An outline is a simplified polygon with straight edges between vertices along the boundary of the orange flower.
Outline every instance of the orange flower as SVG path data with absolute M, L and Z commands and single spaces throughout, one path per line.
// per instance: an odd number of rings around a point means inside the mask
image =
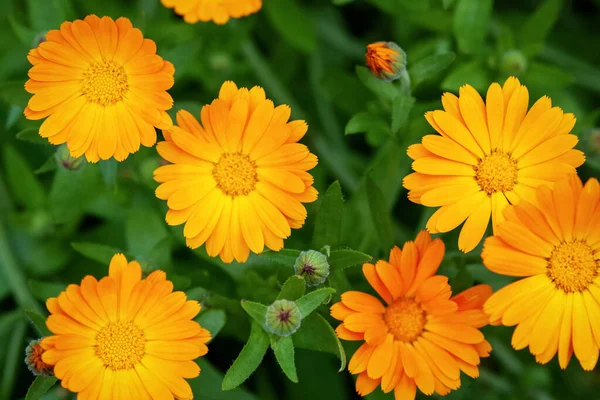
M 376 264 L 363 264 L 363 272 L 367 280 L 387 305 L 372 295 L 356 291 L 343 293 L 340 302 L 331 306 L 331 315 L 342 322 L 335 331 L 340 339 L 365 341 L 350 360 L 349 371 L 353 374 L 359 374 L 356 384 L 357 392 L 364 397 L 380 385 L 384 392 L 395 391 L 396 399 L 411 400 L 415 398 L 417 386 L 424 394 L 431 395 L 434 391 L 443 396 L 460 386 L 460 370 L 472 377 L 477 377 L 480 357 L 487 357 L 492 348 L 478 329 L 487 324 L 488 318 L 482 309 L 483 304 L 491 294 L 491 288 L 486 285 L 475 286 L 451 298 L 451 289 L 445 276 L 435 275 L 444 255 L 444 243 L 439 239 L 432 240 L 427 232 L 421 231 L 415 241 L 406 242 L 402 250 L 395 246 L 391 251 L 389 263 L 380 259 Z
M 167 91 L 173 84 L 174 66 L 156 54 L 156 45 L 152 40 L 144 39 L 140 30 L 133 27 L 128 18 L 120 18 L 115 22 L 109 17 L 91 15 L 82 20 L 62 23 L 60 30 L 52 30 L 47 33 L 45 41 L 29 52 L 28 59 L 33 66 L 29 71 L 29 79 L 25 85 L 26 90 L 33 94 L 24 113 L 28 119 L 37 120 L 48 117 L 41 125 L 39 134 L 53 144 L 67 143 L 71 156 L 78 157 L 84 154 L 87 160 L 92 162 L 113 157 L 120 162 L 139 149 L 140 145 L 150 147 L 156 143 L 156 127 L 163 129 L 173 126 L 171 119 L 165 111 L 172 107 L 173 101 Z
M 495 273 L 523 278 L 499 290 L 485 303 L 484 310 L 491 315 L 490 320 L 509 326 L 516 326 L 512 340 L 513 347 L 518 350 L 527 347 L 539 363 L 546 364 L 557 354 L 560 367 L 565 369 L 574 353 L 584 370 L 594 370 L 599 357 L 600 341 L 600 186 L 597 179 L 589 179 L 584 187 L 579 177 L 573 175 L 566 179 L 556 182 L 553 189 L 543 186 L 537 189 L 535 203 L 523 202 L 507 208 L 504 213 L 506 220 L 499 224 L 496 235 L 485 240 L 482 256 L 484 265 Z
M 375 42 L 367 46 L 366 60 L 367 66 L 375 76 L 385 81 L 391 81 L 399 78 L 402 72 L 404 72 L 406 68 L 406 54 L 398 45 L 393 42 Z
M 185 22 L 192 24 L 201 21 L 203 22 L 212 21 L 217 24 L 224 24 L 228 22 L 230 18 L 240 18 L 255 13 L 261 9 L 262 5 L 262 0 L 161 0 L 162 4 L 168 8 L 173 8 L 176 13 L 183 16 Z

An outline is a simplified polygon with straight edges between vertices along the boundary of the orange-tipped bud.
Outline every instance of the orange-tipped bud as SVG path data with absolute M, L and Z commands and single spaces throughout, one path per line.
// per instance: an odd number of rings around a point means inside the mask
M 39 376 L 49 376 L 54 375 L 53 369 L 54 367 L 45 363 L 42 359 L 42 356 L 46 349 L 41 345 L 41 339 L 36 340 L 32 340 L 29 344 L 26 349 L 26 355 L 25 362 L 29 369 L 34 375 Z
M 385 81 L 392 81 L 398 79 L 405 70 L 406 68 L 406 53 L 395 42 L 375 42 L 367 46 L 366 61 L 367 66 L 376 77 Z

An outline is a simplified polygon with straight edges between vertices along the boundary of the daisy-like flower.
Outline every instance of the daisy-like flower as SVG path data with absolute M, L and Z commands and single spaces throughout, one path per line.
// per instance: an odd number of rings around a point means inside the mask
M 512 339 L 514 349 L 522 349 L 528 346 L 538 362 L 544 364 L 550 361 L 558 351 L 559 365 L 565 370 L 574 352 L 584 370 L 592 370 L 598 361 L 600 342 L 600 187 L 597 179 L 589 179 L 584 187 L 578 176 L 574 175 L 555 183 L 553 190 L 545 186 L 538 188 L 534 204 L 524 201 L 506 209 L 504 213 L 506 220 L 499 224 L 496 235 L 486 239 L 482 254 L 483 262 L 487 268 L 496 273 L 523 278 L 503 288 L 490 297 L 484 307 L 492 322 L 516 327 Z
M 261 253 L 265 246 L 276 252 L 283 247 L 283 239 L 290 236 L 292 228 L 301 228 L 308 214 L 302 203 L 316 201 L 318 193 L 312 186 L 313 178 L 307 171 L 317 166 L 317 158 L 305 145 L 297 143 L 307 131 L 307 124 L 300 120 L 288 122 L 291 111 L 287 105 L 274 106 L 271 100 L 266 99 L 264 90 L 259 87 L 238 89 L 233 82 L 228 81 L 222 85 L 218 99 L 203 107 L 200 115 L 202 124 L 188 112 L 182 110 L 177 113 L 177 125 L 164 133 L 166 141 L 158 143 L 157 150 L 162 157 L 173 164 L 157 168 L 154 173 L 155 180 L 161 183 L 156 191 L 156 197 L 168 201 L 167 223 L 172 226 L 185 223 L 184 234 L 188 246 L 195 249 L 205 243 L 207 252 L 212 257 L 219 255 L 224 262 L 229 263 L 234 259 L 240 262 L 246 261 L 250 251 Z
M 47 118 L 40 127 L 39 134 L 53 144 L 66 143 L 73 157 L 85 156 L 88 161 L 94 162 L 111 158 L 121 161 L 139 149 L 140 144 L 149 147 L 156 143 L 156 127 L 163 129 L 172 127 L 172 122 L 165 110 L 172 108 L 173 100 L 166 90 L 173 85 L 174 66 L 156 54 L 156 45 L 152 40 L 144 39 L 141 31 L 133 26 L 127 18 L 120 18 L 115 22 L 109 17 L 91 15 L 82 20 L 63 23 L 59 30 L 52 30 L 47 33 L 45 41 L 29 52 L 28 59 L 33 66 L 29 71 L 25 89 L 34 96 L 30 99 L 24 113 L 27 118 L 33 120 Z
M 367 48 L 367 53 L 365 54 L 367 66 L 376 77 L 385 81 L 392 81 L 399 78 L 402 73 L 406 70 L 406 54 L 395 42 L 376 42 L 368 45 Z
M 335 329 L 339 338 L 347 340 L 365 341 L 354 354 L 349 364 L 349 372 L 357 374 L 356 389 L 360 395 L 366 396 L 378 386 L 386 393 L 394 391 L 396 400 L 414 400 L 417 386 L 426 396 L 435 393 L 444 395 L 460 387 L 460 370 L 473 378 L 479 375 L 478 366 L 481 357 L 487 357 L 492 348 L 478 329 L 488 324 L 488 317 L 483 311 L 482 306 L 492 292 L 488 285 L 478 285 L 453 297 L 447 277 L 435 274 L 444 256 L 444 243 L 439 239 L 432 240 L 427 232 L 421 231 L 415 241 L 406 242 L 402 250 L 395 246 L 391 251 L 389 263 L 380 259 L 376 264 L 363 264 L 363 274 L 385 303 L 367 293 L 351 291 L 342 294 L 341 301 L 331 306 L 331 316 L 343 322 Z
M 488 89 L 485 103 L 475 89 L 468 85 L 461 87 L 459 97 L 449 93 L 442 95 L 442 101 L 445 111 L 440 110 L 426 113 L 425 118 L 440 135 L 428 135 L 422 138 L 422 143 L 408 147 L 408 154 L 414 160 L 412 167 L 416 172 L 409 175 L 404 179 L 404 187 L 410 190 L 408 196 L 411 201 L 431 207 L 441 207 L 428 219 L 427 228 L 431 233 L 448 232 L 464 222 L 459 238 L 459 248 L 465 252 L 471 251 L 478 245 L 486 231 L 491 216 L 494 232 L 503 218 L 502 210 L 509 204 L 516 204 L 522 199 L 531 201 L 535 196 L 535 188 L 544 184 L 551 185 L 557 180 L 567 175 L 576 173 L 575 168 L 583 164 L 585 159 L 583 153 L 573 148 L 578 141 L 577 136 L 569 134 L 575 123 L 574 114 L 564 113 L 559 107 L 552 107 L 550 98 L 543 96 L 528 111 L 529 91 L 512 76 L 501 86 L 494 82 Z
M 230 18 L 241 18 L 257 12 L 262 8 L 262 0 L 161 0 L 162 4 L 168 8 L 174 8 L 175 13 L 182 15 L 185 22 L 192 24 L 200 21 L 204 22 L 211 21 L 219 25 L 227 23 Z
M 173 285 L 162 271 L 155 271 L 143 280 L 141 266 L 136 262 L 128 262 L 122 254 L 117 254 L 111 260 L 108 276 L 98 281 L 93 276 L 86 276 L 79 285 L 70 285 L 58 297 L 48 299 L 47 307 L 51 314 L 46 321 L 47 327 L 55 335 L 43 338 L 42 345 L 45 349 L 42 358 L 44 362 L 54 366 L 54 372 L 64 388 L 79 394 L 77 399 L 193 399 L 192 390 L 184 378 L 192 378 L 198 376 L 200 369 L 193 360 L 207 353 L 206 343 L 210 338 L 210 333 L 192 320 L 201 309 L 197 301 L 187 301 L 184 292 L 173 292 Z

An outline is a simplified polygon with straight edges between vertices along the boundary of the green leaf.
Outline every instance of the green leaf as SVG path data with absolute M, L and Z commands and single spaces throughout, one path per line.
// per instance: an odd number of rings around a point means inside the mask
M 30 310 L 24 310 L 25 313 L 36 330 L 41 336 L 51 336 L 52 334 L 46 325 L 46 319 L 40 314 L 34 311 Z
M 53 297 L 57 297 L 61 292 L 65 290 L 66 286 L 65 284 L 35 280 L 31 279 L 28 281 L 28 285 L 33 296 L 40 301 L 45 302 L 48 298 Z
M 58 380 L 55 376 L 37 376 L 36 378 L 29 388 L 26 395 L 25 400 L 39 400 L 49 389 L 53 387 Z
M 552 65 L 538 62 L 532 62 L 529 66 L 526 74 L 523 78 L 527 85 L 543 87 L 549 82 L 552 82 L 553 87 L 557 88 L 566 86 L 574 82 L 574 77 L 569 71 Z
M 484 43 L 489 27 L 489 22 L 493 6 L 493 0 L 459 0 L 454 14 L 453 29 L 459 48 L 462 52 L 469 54 L 474 54 L 480 52 Z
M 104 245 L 86 242 L 72 242 L 71 245 L 76 251 L 88 258 L 96 261 L 104 265 L 108 265 L 113 257 L 116 253 L 123 253 L 119 249 Z
M 273 349 L 276 359 L 286 376 L 294 383 L 298 383 L 298 379 L 296 369 L 294 355 L 294 344 L 291 336 L 281 337 L 275 335 L 271 335 L 271 348 Z
M 392 107 L 392 118 L 391 129 L 393 134 L 397 134 L 400 130 L 407 123 L 411 110 L 415 103 L 415 98 L 403 95 L 399 95 L 393 100 Z
M 293 0 L 270 0 L 264 4 L 265 12 L 271 23 L 279 32 L 283 38 L 292 46 L 298 50 L 307 53 L 311 53 L 315 51 L 317 46 L 317 38 L 312 19 L 304 9 L 300 2 Z
M 545 0 L 525 22 L 522 26 L 520 32 L 517 36 L 521 48 L 529 55 L 534 55 L 541 49 L 546 38 L 560 15 L 563 4 L 563 0 Z
M 39 128 L 29 128 L 21 131 L 17 133 L 16 138 L 22 140 L 38 144 L 44 144 L 48 145 L 49 143 L 46 138 L 42 138 L 39 134 Z
M 250 336 L 246 344 L 232 365 L 226 373 L 222 383 L 222 390 L 230 390 L 237 387 L 247 380 L 260 364 L 265 355 L 270 343 L 269 336 L 257 322 L 253 322 L 251 328 Z
M 455 59 L 455 54 L 451 52 L 428 56 L 427 57 L 417 62 L 409 68 L 408 72 L 411 78 L 413 88 L 417 86 L 428 79 L 434 78 L 436 75 L 448 67 Z
M 56 223 L 63 223 L 78 218 L 90 204 L 92 201 L 96 200 L 98 196 L 104 188 L 101 181 L 99 170 L 96 165 L 90 164 L 84 164 L 78 171 L 70 171 L 63 168 L 59 168 L 54 175 L 54 180 L 50 191 L 49 198 L 50 209 L 54 218 Z
M 241 305 L 243 309 L 247 312 L 249 316 L 253 318 L 253 320 L 260 324 L 263 328 L 263 329 L 267 330 L 266 325 L 266 320 L 267 306 L 259 303 L 246 300 L 241 300 Z
M 389 214 L 384 195 L 378 186 L 374 182 L 371 177 L 367 177 L 366 184 L 367 195 L 371 219 L 374 226 L 377 237 L 379 238 L 380 248 L 386 252 L 393 248 L 395 236 L 392 223 Z
M 163 218 L 159 216 L 156 210 L 148 206 L 139 206 L 131 208 L 128 214 L 126 224 L 126 236 L 129 252 L 137 257 L 149 255 L 155 247 L 169 235 Z
M 372 133 L 385 135 L 389 135 L 389 127 L 387 122 L 380 115 L 370 112 L 359 112 L 350 119 L 345 128 L 345 134 L 347 135 L 359 133 Z
M 55 170 L 57 167 L 57 163 L 55 158 L 53 154 L 44 162 L 45 163 L 33 172 L 36 174 L 40 174 L 51 171 Z
M 386 82 L 379 79 L 372 74 L 369 69 L 363 66 L 356 66 L 356 72 L 359 79 L 368 89 L 381 98 L 391 100 L 398 96 L 399 92 L 398 88 L 391 82 Z
M 0 84 L 0 98 L 8 104 L 13 105 L 19 106 L 21 109 L 25 109 L 31 96 L 24 88 L 25 81 L 7 81 Z
M 201 312 L 199 316 L 196 318 L 196 322 L 198 322 L 201 326 L 209 331 L 211 335 L 211 341 L 215 338 L 222 329 L 226 323 L 226 315 L 225 311 L 218 309 L 208 309 Z
M 208 361 L 205 357 L 201 357 L 198 362 L 201 368 L 201 372 L 199 376 L 188 381 L 196 398 L 207 400 L 259 400 L 258 398 L 240 388 L 228 392 L 224 392 L 221 387 L 223 380 L 223 374 Z
M 283 249 L 276 252 L 275 251 L 267 250 L 258 255 L 259 257 L 268 259 L 270 261 L 286 266 L 293 267 L 294 264 L 301 251 L 293 249 Z
M 335 293 L 335 289 L 331 288 L 322 288 L 309 293 L 299 298 L 296 303 L 301 313 L 302 319 L 307 317 L 317 308 L 322 304 L 330 299 L 331 295 Z
M 302 324 L 298 331 L 293 335 L 293 341 L 296 347 L 311 350 L 330 353 L 338 357 L 341 362 L 339 372 L 342 372 L 346 366 L 346 355 L 341 343 L 334 330 L 324 317 L 318 313 L 313 313 L 301 322 Z
M 370 255 L 355 250 L 349 249 L 342 249 L 340 250 L 335 250 L 331 252 L 329 263 L 332 271 L 340 271 L 349 267 L 367 262 L 373 259 Z
M 441 89 L 448 91 L 458 93 L 460 87 L 466 84 L 469 84 L 479 91 L 484 92 L 486 91 L 491 79 L 488 71 L 481 60 L 475 60 L 457 65 L 444 79 L 441 84 Z
M 16 149 L 11 146 L 5 146 L 3 153 L 4 166 L 6 173 L 7 183 L 15 199 L 24 206 L 31 209 L 42 207 L 46 202 L 46 195 L 42 185 L 35 176 L 27 162 Z
M 296 275 L 294 275 L 287 279 L 282 288 L 276 300 L 284 299 L 294 301 L 304 295 L 306 287 L 305 281 L 303 277 Z
M 343 216 L 344 212 L 344 202 L 341 187 L 338 180 L 331 184 L 326 192 L 323 196 L 317 216 L 315 226 L 312 243 L 315 249 L 320 249 L 326 245 L 333 247 L 339 246 L 341 234 Z

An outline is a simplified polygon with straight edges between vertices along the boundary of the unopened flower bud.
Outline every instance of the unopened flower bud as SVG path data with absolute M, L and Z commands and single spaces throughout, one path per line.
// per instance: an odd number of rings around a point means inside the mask
M 392 81 L 400 78 L 401 74 L 405 72 L 407 58 L 405 53 L 400 46 L 393 42 L 377 42 L 367 45 L 366 62 L 367 66 L 376 77 L 385 81 Z
M 267 307 L 266 318 L 266 324 L 272 333 L 282 336 L 288 336 L 296 332 L 301 324 L 301 312 L 294 301 L 285 300 L 277 300 L 269 306 Z
M 509 50 L 503 54 L 501 62 L 501 68 L 503 73 L 510 76 L 518 76 L 522 74 L 526 71 L 527 67 L 527 58 L 518 50 Z
M 54 375 L 53 366 L 47 364 L 42 360 L 42 356 L 45 351 L 41 344 L 41 339 L 37 339 L 30 342 L 25 351 L 26 355 L 25 362 L 29 369 L 34 375 L 39 376 L 50 376 Z
M 76 158 L 72 157 L 68 148 L 64 143 L 57 150 L 55 154 L 55 158 L 57 165 L 71 171 L 79 169 L 86 160 L 82 157 Z
M 308 250 L 300 253 L 295 262 L 294 266 L 295 274 L 301 276 L 305 279 L 307 286 L 316 286 L 323 283 L 329 275 L 330 269 L 327 257 L 323 254 L 314 250 Z

